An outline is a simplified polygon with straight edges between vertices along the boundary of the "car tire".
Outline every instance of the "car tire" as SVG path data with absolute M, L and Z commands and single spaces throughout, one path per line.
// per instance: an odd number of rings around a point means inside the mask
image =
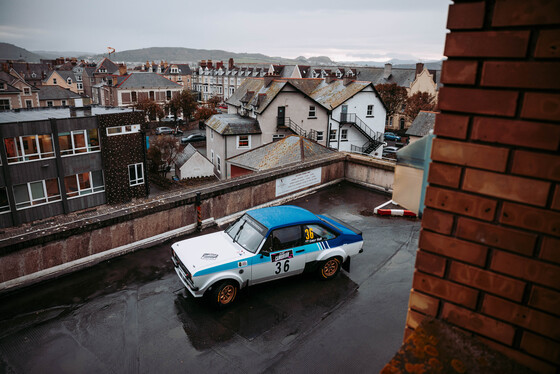
M 239 288 L 236 282 L 232 281 L 224 281 L 212 287 L 213 288 L 210 293 L 210 300 L 215 307 L 219 308 L 223 308 L 232 304 L 236 300 L 237 294 Z
M 336 257 L 332 257 L 321 263 L 318 272 L 319 278 L 322 280 L 328 280 L 332 279 L 336 277 L 340 271 L 341 267 L 341 263 L 340 259 Z

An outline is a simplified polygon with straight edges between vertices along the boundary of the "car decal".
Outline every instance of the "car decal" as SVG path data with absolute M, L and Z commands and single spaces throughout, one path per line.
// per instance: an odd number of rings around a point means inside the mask
M 248 265 L 248 261 L 239 261 L 238 263 L 238 267 L 244 267 Z
M 277 253 L 275 253 L 271 254 L 271 261 L 274 262 L 275 262 L 287 259 L 293 258 L 293 251 L 291 250 L 286 251 Z

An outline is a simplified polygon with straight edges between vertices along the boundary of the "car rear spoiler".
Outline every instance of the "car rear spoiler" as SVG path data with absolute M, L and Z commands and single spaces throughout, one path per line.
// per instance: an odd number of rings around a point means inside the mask
M 337 218 L 327 214 L 324 214 L 320 216 L 323 217 L 324 217 L 330 220 L 343 227 L 345 227 L 352 231 L 353 232 L 358 235 L 362 235 L 362 231 L 356 228 L 349 224 L 344 222 Z

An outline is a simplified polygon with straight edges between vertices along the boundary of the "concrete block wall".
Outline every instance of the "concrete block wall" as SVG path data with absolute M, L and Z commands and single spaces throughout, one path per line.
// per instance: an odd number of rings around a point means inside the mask
M 439 104 L 441 112 L 437 117 L 434 131 L 437 136 L 433 146 L 424 213 L 406 325 L 405 338 L 427 316 L 444 320 L 478 337 L 485 343 L 537 372 L 557 372 L 560 364 L 560 22 L 560 2 L 545 0 L 499 0 L 469 1 L 455 0 L 449 8 L 445 54 L 449 59 L 443 63 Z

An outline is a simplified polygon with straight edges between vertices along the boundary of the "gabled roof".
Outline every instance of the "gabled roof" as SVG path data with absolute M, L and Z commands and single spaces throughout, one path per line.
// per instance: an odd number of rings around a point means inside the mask
M 175 162 L 175 165 L 180 168 L 181 167 L 195 154 L 198 152 L 191 144 L 187 144 L 182 153 L 179 154 Z
M 412 123 L 410 127 L 406 132 L 406 135 L 413 136 L 422 137 L 428 134 L 430 130 L 434 129 L 436 112 L 424 111 L 420 111 L 419 113 Z
M 299 163 L 333 153 L 334 151 L 300 136 L 294 135 L 275 142 L 269 143 L 239 155 L 229 158 L 228 162 L 232 165 L 238 166 L 250 170 L 257 171 L 264 170 L 296 163 Z
M 76 80 L 74 72 L 70 70 L 55 70 L 50 73 L 47 79 L 51 76 L 56 73 L 63 79 L 66 81 L 69 78 L 71 78 L 73 82 L 76 82 Z
M 163 74 L 170 74 L 191 75 L 192 73 L 190 66 L 187 64 L 169 64 L 165 70 Z M 178 73 L 171 73 L 171 68 L 176 65 L 179 71 Z
M 253 118 L 243 117 L 237 114 L 215 114 L 206 121 L 206 125 L 215 131 L 223 135 L 233 135 L 256 134 L 260 134 L 261 130 L 257 120 Z
M 118 73 L 119 69 L 118 66 L 109 59 L 105 58 L 99 62 L 96 67 L 95 72 L 97 72 L 101 68 L 105 68 L 109 74 L 113 74 Z
M 39 100 L 57 100 L 72 99 L 81 98 L 81 96 L 69 90 L 56 85 L 51 86 L 49 85 L 41 86 L 38 94 L 39 96 Z
M 121 89 L 130 89 L 153 88 L 168 88 L 175 89 L 179 88 L 181 89 L 184 87 L 156 73 L 150 72 L 133 72 L 127 76 L 122 82 L 118 83 L 117 87 Z

